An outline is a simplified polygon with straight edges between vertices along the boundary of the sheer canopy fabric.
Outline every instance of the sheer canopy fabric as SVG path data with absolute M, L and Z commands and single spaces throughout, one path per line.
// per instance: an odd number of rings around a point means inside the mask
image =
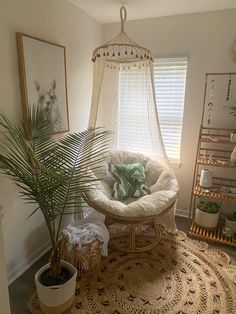
M 158 118 L 155 96 L 153 72 L 153 58 L 151 52 L 147 49 L 136 44 L 124 31 L 124 25 L 127 15 L 126 9 L 123 6 L 120 11 L 121 21 L 121 33 L 111 41 L 95 49 L 92 60 L 94 64 L 93 91 L 89 123 L 89 127 L 104 127 L 113 132 L 113 138 L 112 149 L 123 149 L 148 154 L 156 158 L 161 162 L 167 164 L 167 157 L 163 143 Z
M 162 140 L 157 114 L 153 84 L 153 69 L 151 60 L 125 61 L 117 61 L 109 60 L 99 57 L 94 64 L 94 85 L 91 109 L 89 127 L 105 127 L 113 132 L 113 148 L 124 149 L 153 155 L 161 161 L 166 162 L 167 160 Z
M 89 123 L 89 127 L 104 127 L 113 132 L 113 138 L 112 149 L 125 150 L 134 153 L 139 153 L 149 155 L 160 163 L 167 167 L 174 178 L 174 174 L 168 166 L 167 156 L 164 147 L 159 124 L 155 96 L 153 70 L 153 58 L 151 52 L 147 49 L 136 44 L 124 31 L 124 23 L 126 19 L 126 11 L 123 6 L 120 11 L 121 17 L 121 32 L 115 39 L 102 46 L 95 49 L 93 55 L 94 68 L 93 89 L 92 99 Z M 170 211 L 162 216 L 162 222 L 165 222 L 166 229 L 173 232 L 175 228 L 175 204 Z M 168 207 L 168 202 L 162 206 Z M 125 205 L 120 202 L 120 206 Z M 175 196 L 177 199 L 177 191 Z
M 161 135 L 156 106 L 153 82 L 153 67 L 151 59 L 143 60 L 116 61 L 108 59 L 105 57 L 98 57 L 94 63 L 94 73 L 93 90 L 91 107 L 89 123 L 89 127 L 104 127 L 113 132 L 113 148 L 123 149 L 152 155 L 162 162 L 167 163 L 167 158 Z M 122 119 L 122 115 L 126 115 L 126 119 Z

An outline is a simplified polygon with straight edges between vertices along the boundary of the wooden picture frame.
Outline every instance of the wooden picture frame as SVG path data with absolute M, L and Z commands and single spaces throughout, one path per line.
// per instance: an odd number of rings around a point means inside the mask
M 35 105 L 39 105 L 43 107 L 47 118 L 49 122 L 50 134 L 60 133 L 69 131 L 68 104 L 66 69 L 66 55 L 65 46 L 57 44 L 35 37 L 22 33 L 17 32 L 16 36 L 18 59 L 20 82 L 23 116 L 25 122 L 29 113 L 30 106 Z

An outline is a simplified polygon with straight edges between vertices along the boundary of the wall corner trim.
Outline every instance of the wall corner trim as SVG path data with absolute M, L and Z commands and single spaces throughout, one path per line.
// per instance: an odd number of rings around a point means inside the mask
M 19 264 L 18 264 L 16 268 L 13 269 L 8 272 L 8 285 L 10 285 L 12 283 L 20 276 L 37 261 L 41 257 L 47 252 L 50 250 L 51 246 L 51 242 L 49 241 L 48 241 L 32 253 L 28 258 L 24 260 Z
M 179 216 L 187 218 L 189 217 L 189 212 L 184 209 L 178 208 L 176 210 L 176 216 Z

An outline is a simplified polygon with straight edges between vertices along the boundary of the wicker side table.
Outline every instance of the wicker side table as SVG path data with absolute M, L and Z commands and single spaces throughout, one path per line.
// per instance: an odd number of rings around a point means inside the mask
M 70 243 L 69 235 L 65 232 L 62 232 L 61 247 L 61 258 L 66 261 L 70 263 L 77 269 L 78 273 L 78 277 L 85 276 L 90 276 L 96 271 L 99 266 L 101 262 L 101 254 L 102 242 L 97 239 L 92 241 L 85 245 L 81 247 L 76 243 Z

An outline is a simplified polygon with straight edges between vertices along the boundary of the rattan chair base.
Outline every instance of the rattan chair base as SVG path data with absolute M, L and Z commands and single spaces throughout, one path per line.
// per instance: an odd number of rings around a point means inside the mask
M 113 250 L 125 252 L 130 253 L 139 253 L 148 251 L 154 248 L 160 242 L 161 238 L 161 232 L 158 228 L 155 222 L 155 220 L 152 221 L 151 222 L 149 218 L 147 221 L 143 221 L 138 223 L 137 222 L 133 223 L 130 222 L 125 224 L 125 225 L 129 227 L 129 236 L 128 234 L 129 242 L 127 247 L 126 247 L 118 245 L 112 244 L 111 247 Z M 139 229 L 139 230 L 147 223 L 153 227 L 155 234 L 155 238 L 152 236 L 150 236 L 150 239 L 153 239 L 152 243 L 142 246 L 137 246 L 136 237 L 136 230 Z M 108 217 L 106 217 L 106 221 L 105 222 L 107 226 L 108 228 L 112 220 Z M 124 223 L 123 221 L 122 221 L 123 225 Z
M 127 247 L 121 247 L 113 246 L 112 248 L 119 251 L 131 253 L 137 253 L 149 251 L 153 248 L 160 242 L 161 238 L 161 233 L 156 224 L 156 219 L 169 211 L 176 204 L 176 200 L 166 208 L 162 212 L 157 215 L 147 216 L 133 216 L 135 217 L 129 216 L 119 216 L 109 212 L 98 206 L 87 197 L 86 194 L 83 194 L 83 197 L 86 203 L 94 209 L 106 216 L 105 223 L 108 228 L 111 222 L 117 222 L 129 227 L 129 243 Z M 143 226 L 147 224 L 151 225 L 154 229 L 155 233 L 155 238 L 156 238 L 153 242 L 149 244 L 144 246 L 138 247 L 136 243 L 136 228 Z

